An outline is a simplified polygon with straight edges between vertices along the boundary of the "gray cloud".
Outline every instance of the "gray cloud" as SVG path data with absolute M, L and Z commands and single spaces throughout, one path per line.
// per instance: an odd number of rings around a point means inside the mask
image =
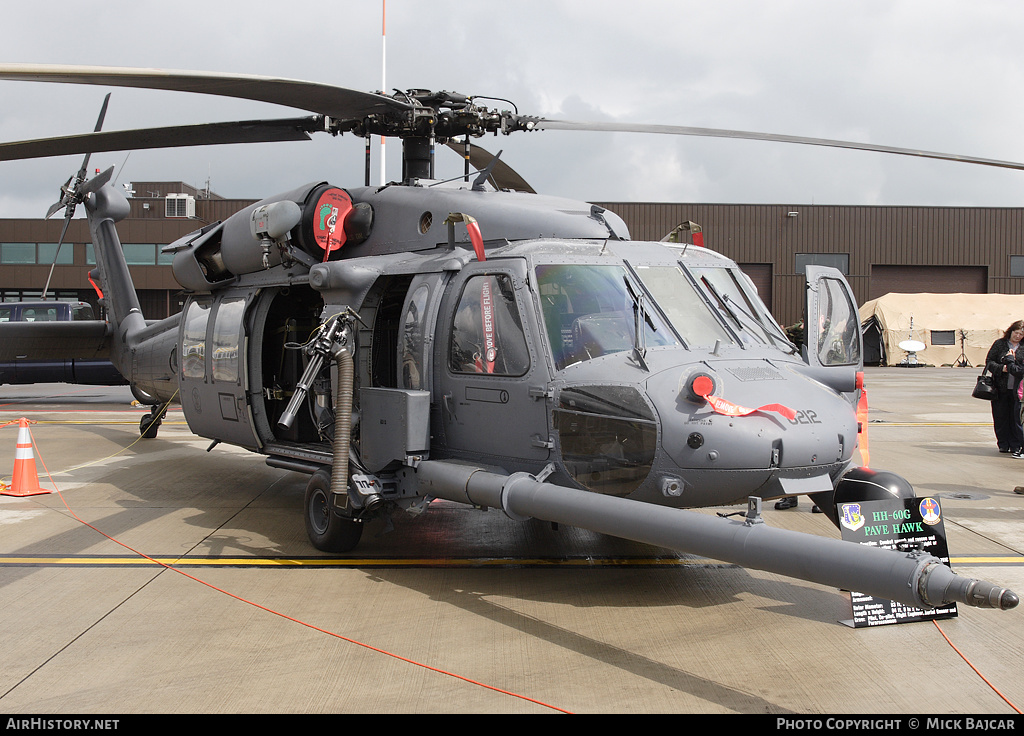
M 693 125 L 854 140 L 1023 161 L 1021 84 L 1024 73 L 1024 5 L 1015 2 L 930 0 L 842 3 L 801 0 L 691 2 L 685 1 L 521 0 L 517 3 L 393 0 L 387 4 L 387 86 L 444 89 L 513 99 L 521 112 L 582 119 Z M 542 192 L 587 200 L 1020 206 L 1024 199 L 1024 172 L 761 142 L 551 131 L 478 141 L 489 150 L 505 149 L 503 157 Z M 4 61 L 135 66 L 251 73 L 306 79 L 370 91 L 381 87 L 381 3 L 360 1 L 301 6 L 264 1 L 204 3 L 180 0 L 172 6 L 110 0 L 100 13 L 80 4 L 59 0 L 44 5 L 19 3 L 5 10 Z M 169 179 L 210 185 L 226 197 L 261 197 L 317 178 L 352 186 L 363 183 L 362 140 L 346 137 L 304 143 L 207 148 L 93 156 L 94 166 L 125 165 L 118 181 Z M 12 140 L 90 131 L 106 89 L 0 81 L 0 140 Z M 276 106 L 181 94 L 114 89 L 107 129 L 290 115 Z M 0 217 L 40 216 L 57 195 L 57 187 L 78 167 L 79 157 L 0 164 Z M 462 163 L 441 151 L 440 174 L 457 175 Z M 389 179 L 398 177 L 398 143 L 389 145 Z

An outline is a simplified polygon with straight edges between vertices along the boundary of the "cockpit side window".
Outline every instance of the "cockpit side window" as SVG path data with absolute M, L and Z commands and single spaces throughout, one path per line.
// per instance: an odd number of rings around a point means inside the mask
M 858 340 L 859 318 L 845 291 L 838 280 L 825 278 L 821 282 L 822 286 L 819 301 L 818 357 L 822 365 L 829 366 L 857 364 L 860 359 L 860 341 Z
M 529 351 L 511 279 L 507 274 L 473 276 L 466 281 L 454 317 L 449 345 L 449 369 L 455 373 L 474 373 L 509 376 L 522 376 L 530 369 Z

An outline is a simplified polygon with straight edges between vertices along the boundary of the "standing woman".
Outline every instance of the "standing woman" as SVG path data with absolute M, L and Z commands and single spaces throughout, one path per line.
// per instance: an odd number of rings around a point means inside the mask
M 986 366 L 993 375 L 998 394 L 991 402 L 994 429 L 1000 453 L 1012 453 L 1015 458 L 1024 458 L 1024 430 L 1021 423 L 1020 406 L 1017 390 L 1024 373 L 1024 350 L 1019 349 L 1024 338 L 1024 320 L 1017 320 L 1005 331 L 1004 336 L 993 343 L 986 358 Z

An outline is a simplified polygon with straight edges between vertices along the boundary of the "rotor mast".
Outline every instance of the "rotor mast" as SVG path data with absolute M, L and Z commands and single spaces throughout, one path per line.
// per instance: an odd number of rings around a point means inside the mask
M 386 0 L 382 0 L 382 80 L 381 87 L 382 91 L 387 91 L 386 76 Z M 386 136 L 382 134 L 380 137 L 380 154 L 381 152 L 380 165 L 379 182 L 382 187 L 387 183 L 386 176 Z

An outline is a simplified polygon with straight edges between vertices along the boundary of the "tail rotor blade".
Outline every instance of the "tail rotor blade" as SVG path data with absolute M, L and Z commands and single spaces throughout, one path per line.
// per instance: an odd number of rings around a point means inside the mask
M 69 212 L 65 217 L 64 223 L 57 245 L 53 261 L 46 281 L 42 293 L 42 300 L 47 299 L 47 295 L 50 283 L 54 272 L 55 266 L 59 258 L 59 254 L 67 232 L 71 221 L 73 212 Z
M 75 177 L 70 177 L 60 189 L 60 199 L 49 207 L 45 219 L 49 219 L 51 217 L 61 208 L 67 207 L 69 194 L 72 190 L 72 182 Z
M 100 132 L 104 121 L 111 93 L 107 93 L 102 104 L 100 112 L 93 132 L 96 133 Z M 80 183 L 84 181 L 87 174 L 87 169 L 92 152 L 87 152 L 84 157 L 82 164 L 79 170 L 76 183 Z
M 114 167 L 112 166 L 101 173 L 84 183 L 79 189 L 82 199 L 87 195 L 97 191 L 112 178 Z
M 81 201 L 80 192 L 82 185 L 86 179 L 91 152 L 86 152 L 80 168 L 75 176 L 70 177 L 61 188 L 61 199 L 49 207 L 45 219 L 49 219 L 61 209 L 65 208 L 65 224 L 61 236 L 61 243 L 67 230 L 69 222 L 74 214 L 77 204 Z M 94 128 L 94 134 L 101 130 L 109 103 L 111 93 L 107 93 L 102 104 L 101 109 Z M 44 287 L 43 298 L 46 299 L 46 291 Z M 52 277 L 53 266 L 51 266 L 50 276 Z M 58 255 L 60 247 L 58 242 Z M 47 288 L 49 283 L 48 277 Z
M 62 208 L 66 207 L 67 203 L 62 200 L 51 205 L 47 212 L 45 219 L 49 219 L 58 211 Z

